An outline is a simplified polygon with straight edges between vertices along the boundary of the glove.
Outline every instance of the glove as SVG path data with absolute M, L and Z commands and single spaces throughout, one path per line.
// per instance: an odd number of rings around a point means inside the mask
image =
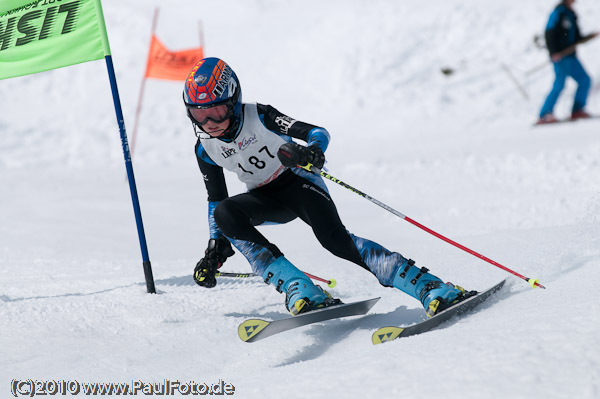
M 229 241 L 226 237 L 222 236 L 217 239 L 209 239 L 208 246 L 205 251 L 205 255 L 197 264 L 194 270 L 194 281 L 199 285 L 208 288 L 216 287 L 216 273 L 228 257 L 234 255 L 234 252 Z
M 305 166 L 310 163 L 320 170 L 325 162 L 325 157 L 323 152 L 319 146 L 314 144 L 306 147 L 293 142 L 289 142 L 282 145 L 278 150 L 277 155 L 281 163 L 286 167 Z

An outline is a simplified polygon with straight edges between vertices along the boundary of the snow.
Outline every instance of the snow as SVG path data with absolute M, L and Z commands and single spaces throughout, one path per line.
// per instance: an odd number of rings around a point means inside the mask
M 543 127 L 531 127 L 553 78 L 546 53 L 533 45 L 534 34 L 541 34 L 555 1 L 543 0 L 494 2 L 434 0 L 424 6 L 415 2 L 373 1 L 262 0 L 203 2 L 173 0 L 161 8 L 157 34 L 172 50 L 198 45 L 198 21 L 202 20 L 207 54 L 225 59 L 241 78 L 245 100 L 270 104 L 298 119 L 324 126 L 333 134 L 327 164 L 330 173 L 432 229 L 528 277 L 538 278 L 548 289 L 533 289 L 525 282 L 430 235 L 343 188 L 327 183 L 348 229 L 415 260 L 443 279 L 480 291 L 509 276 L 508 287 L 477 312 L 429 333 L 373 347 L 370 334 L 380 326 L 413 323 L 425 317 L 419 303 L 398 291 L 382 287 L 367 272 L 326 252 L 301 221 L 262 229 L 302 270 L 339 282 L 331 292 L 346 301 L 382 297 L 369 315 L 305 327 L 248 345 L 237 338 L 237 325 L 246 318 L 285 318 L 284 297 L 257 278 L 221 279 L 212 291 L 195 286 L 190 276 L 207 243 L 206 194 L 192 151 L 196 140 L 181 104 L 181 82 L 148 81 L 133 164 L 158 295 L 146 294 L 141 256 L 105 64 L 98 61 L 1 82 L 0 201 L 0 393 L 8 398 L 12 379 L 64 380 L 81 382 L 188 381 L 232 384 L 239 398 L 600 398 L 600 310 L 594 286 L 600 277 L 600 122 L 594 120 Z M 159 1 L 105 0 L 103 5 L 127 127 L 131 129 L 146 57 L 152 14 Z M 600 114 L 600 39 L 581 46 L 578 53 L 594 82 L 587 109 Z M 600 10 L 595 2 L 581 0 L 575 4 L 584 34 L 599 28 Z M 569 81 L 556 109 L 557 116 L 567 117 L 576 85 Z M 249 272 L 249 265 L 238 252 L 223 267 L 224 271 Z M 228 174 L 230 194 L 244 189 Z M 526 96 L 515 86 L 503 64 L 523 86 Z M 456 71 L 448 77 L 440 72 L 445 66 Z

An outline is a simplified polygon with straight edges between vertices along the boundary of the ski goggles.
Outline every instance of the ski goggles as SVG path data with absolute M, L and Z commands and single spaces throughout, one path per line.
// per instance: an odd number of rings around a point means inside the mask
M 207 123 L 209 120 L 215 123 L 220 123 L 224 122 L 231 117 L 232 113 L 232 109 L 226 104 L 222 104 L 207 108 L 188 108 L 190 114 L 197 124 L 201 126 Z

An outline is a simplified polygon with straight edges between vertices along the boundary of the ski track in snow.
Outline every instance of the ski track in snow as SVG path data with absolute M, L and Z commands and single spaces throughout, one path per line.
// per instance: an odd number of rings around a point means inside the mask
M 221 278 L 215 289 L 205 290 L 194 285 L 190 274 L 208 242 L 206 194 L 192 151 L 196 141 L 181 104 L 181 83 L 148 80 L 134 158 L 134 169 L 158 295 L 146 295 L 138 241 L 105 65 L 99 61 L 2 81 L 2 111 L 0 115 L 0 293 L 0 396 L 8 397 L 12 379 L 75 380 L 82 382 L 115 382 L 179 380 L 213 383 L 222 379 L 236 386 L 235 398 L 345 398 L 600 398 L 600 306 L 594 300 L 600 267 L 600 123 L 594 120 L 535 128 L 531 126 L 553 78 L 549 65 L 527 73 L 547 60 L 545 52 L 534 47 L 533 36 L 542 32 L 553 3 L 544 0 L 485 3 L 434 0 L 429 6 L 388 1 L 225 1 L 212 4 L 175 0 L 162 6 L 157 34 L 172 50 L 197 46 L 199 18 L 203 22 L 207 55 L 223 57 L 241 78 L 245 101 L 268 103 L 293 117 L 327 127 L 333 138 L 327 153 L 329 173 L 436 231 L 528 277 L 538 278 L 548 289 L 534 289 L 514 276 L 498 295 L 469 316 L 448 323 L 433 332 L 374 347 L 369 343 L 372 332 L 382 325 L 415 323 L 425 317 L 418 302 L 395 290 L 381 287 L 367 272 L 326 252 L 302 222 L 262 229 L 302 270 L 339 282 L 331 292 L 346 301 L 383 297 L 368 315 L 312 325 L 247 345 L 237 338 L 237 325 L 247 317 L 274 319 L 285 317 L 284 297 L 257 278 Z M 481 291 L 507 276 L 505 272 L 443 242 L 340 187 L 327 183 L 349 231 L 412 258 L 442 278 Z M 105 0 L 103 5 L 127 127 L 131 130 L 147 49 L 152 12 L 159 1 Z M 581 46 L 578 53 L 594 82 L 600 81 L 600 39 Z M 599 29 L 600 9 L 594 2 L 582 0 L 575 3 L 583 33 Z M 568 82 L 555 111 L 562 118 L 569 113 L 575 84 Z M 223 266 L 224 271 L 249 272 L 247 261 L 238 253 Z M 600 94 L 592 89 L 587 108 L 593 113 L 600 113 Z M 521 94 L 501 65 L 505 64 L 520 82 L 528 97 Z M 231 176 L 227 176 L 230 194 L 245 189 Z M 449 77 L 439 73 L 444 66 L 455 70 Z

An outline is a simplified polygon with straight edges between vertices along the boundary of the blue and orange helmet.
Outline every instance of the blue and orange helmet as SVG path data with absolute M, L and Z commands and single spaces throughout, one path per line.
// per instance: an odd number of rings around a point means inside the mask
M 218 58 L 210 57 L 198 61 L 191 70 L 186 79 L 183 94 L 183 99 L 187 110 L 187 114 L 194 126 L 204 132 L 202 125 L 209 119 L 219 123 L 230 118 L 230 125 L 223 134 L 223 138 L 232 139 L 238 134 L 242 121 L 242 97 L 240 83 L 235 73 L 227 63 Z M 202 121 L 195 116 L 202 115 Z

